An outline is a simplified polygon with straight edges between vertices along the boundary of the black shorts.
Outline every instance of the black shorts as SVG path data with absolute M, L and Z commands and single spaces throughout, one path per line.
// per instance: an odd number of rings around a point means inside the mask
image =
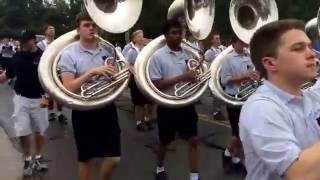
M 107 106 L 100 109 L 85 111 L 72 110 L 72 121 L 76 145 L 78 152 L 78 162 L 86 162 L 92 158 L 103 157 L 119 157 L 121 153 L 120 136 L 120 130 L 118 122 L 118 118 L 116 108 L 114 104 L 112 104 Z
M 157 109 L 158 123 L 158 130 L 159 135 L 160 143 L 166 145 L 170 143 L 175 139 L 176 133 L 179 133 L 180 137 L 186 140 L 187 140 L 193 137 L 197 136 L 197 128 L 198 116 L 196 112 L 194 104 L 190 106 L 184 107 L 176 109 L 162 107 L 158 107 Z
M 132 101 L 134 105 L 142 106 L 147 104 L 151 104 L 151 101 L 145 96 L 144 95 L 137 86 L 137 84 L 136 83 L 133 75 L 132 74 L 130 80 L 129 84 L 131 96 Z
M 241 106 L 235 106 L 227 105 L 227 109 L 229 120 L 231 126 L 232 132 L 232 136 L 239 137 L 239 119 L 241 110 Z

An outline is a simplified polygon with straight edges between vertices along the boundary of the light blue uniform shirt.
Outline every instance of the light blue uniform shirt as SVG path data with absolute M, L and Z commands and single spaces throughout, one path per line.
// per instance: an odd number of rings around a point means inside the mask
M 149 69 L 149 73 L 151 80 L 171 79 L 172 78 L 176 77 L 185 73 L 188 71 L 187 64 L 187 60 L 191 58 L 192 58 L 192 56 L 184 50 L 180 51 L 173 51 L 166 45 L 155 52 L 152 56 L 150 62 Z M 167 89 L 163 89 L 162 92 L 172 95 L 174 91 L 174 87 L 171 87 Z
M 236 84 L 231 84 L 227 82 L 235 76 L 239 76 L 249 72 L 252 72 L 254 70 L 254 66 L 252 62 L 250 57 L 247 55 L 243 55 L 239 54 L 235 51 L 232 51 L 232 52 L 228 54 L 225 58 L 226 58 L 223 62 L 221 69 L 221 81 L 225 88 L 225 92 L 230 95 L 235 95 L 240 85 Z
M 310 89 L 304 91 L 301 97 L 294 96 L 278 88 L 266 80 L 265 82 L 246 102 L 241 111 L 239 127 L 240 129 L 240 137 L 243 145 L 245 156 L 245 162 L 248 173 L 245 180 L 280 180 L 285 172 L 292 163 L 297 160 L 301 151 L 320 141 L 320 128 L 317 120 L 320 116 L 320 86 L 319 81 Z
M 58 68 L 59 68 L 61 73 L 70 73 L 75 74 L 75 78 L 80 76 L 89 70 L 104 65 L 105 60 L 106 58 L 111 56 L 111 52 L 101 46 L 94 50 L 90 50 L 86 49 L 81 45 L 79 41 L 73 45 L 65 50 L 62 55 L 58 64 Z
M 210 63 L 212 63 L 217 56 L 224 50 L 227 48 L 221 45 L 219 46 L 217 47 L 219 48 L 212 47 L 207 50 L 204 55 L 206 61 Z
M 129 42 L 131 43 L 126 44 L 123 49 L 122 52 L 123 56 L 126 57 L 128 52 L 133 46 L 133 42 Z
M 127 52 L 125 56 L 124 56 L 127 61 L 130 65 L 134 65 L 137 57 L 139 53 L 139 50 L 135 47 L 131 47 Z

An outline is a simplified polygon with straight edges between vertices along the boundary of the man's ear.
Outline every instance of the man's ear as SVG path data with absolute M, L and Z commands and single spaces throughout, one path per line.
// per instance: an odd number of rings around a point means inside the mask
M 275 58 L 273 57 L 263 57 L 261 61 L 262 61 L 262 64 L 267 71 L 277 71 L 277 62 Z

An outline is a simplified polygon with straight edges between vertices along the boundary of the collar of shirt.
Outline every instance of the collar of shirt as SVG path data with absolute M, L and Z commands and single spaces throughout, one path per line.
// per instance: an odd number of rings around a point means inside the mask
M 248 57 L 245 53 L 241 54 L 237 53 L 234 49 L 230 54 L 235 57 Z
M 288 103 L 293 100 L 302 100 L 303 97 L 299 96 L 297 96 L 290 94 L 279 88 L 270 82 L 271 81 L 264 80 L 264 86 L 268 88 L 270 90 L 278 97 L 286 103 Z
M 140 50 L 136 45 L 132 43 L 132 45 L 131 45 L 133 49 L 135 49 L 139 54 Z
M 167 53 L 170 54 L 177 56 L 181 53 L 184 53 L 185 52 L 184 49 L 181 49 L 181 51 L 174 51 L 169 48 L 168 45 L 165 45 L 164 48 Z
M 81 53 L 88 53 L 93 55 L 97 54 L 102 51 L 102 48 L 100 44 L 99 43 L 97 48 L 93 50 L 87 49 L 85 47 L 84 48 L 80 42 L 79 43 L 79 48 Z
M 211 46 L 211 49 L 214 50 L 221 50 L 221 51 L 225 49 L 226 48 L 222 45 L 220 45 L 217 47 Z
M 49 41 L 49 40 L 45 38 L 44 41 L 45 44 L 48 45 L 53 41 Z

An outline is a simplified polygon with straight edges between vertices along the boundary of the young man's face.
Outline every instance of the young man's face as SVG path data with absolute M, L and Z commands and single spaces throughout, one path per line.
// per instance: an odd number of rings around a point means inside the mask
M 144 35 L 143 33 L 139 33 L 135 35 L 133 39 L 134 43 L 138 44 L 139 45 L 144 45 L 145 42 Z
M 211 42 L 213 46 L 217 46 L 216 47 L 221 45 L 220 35 L 218 34 L 216 34 L 212 36 L 212 38 Z
M 55 35 L 55 28 L 52 26 L 48 26 L 47 30 L 46 31 L 46 35 L 52 37 L 56 36 Z
M 97 34 L 98 30 L 98 28 L 96 24 L 92 21 L 88 21 L 85 20 L 81 21 L 79 26 L 78 28 L 78 32 L 80 36 L 80 38 L 84 39 L 85 40 L 94 40 L 95 38 L 95 34 Z
M 182 30 L 181 28 L 173 27 L 171 29 L 170 27 L 168 34 L 166 36 L 166 41 L 168 45 L 173 46 L 180 46 L 180 44 L 182 40 Z
M 245 47 L 246 48 L 249 46 L 247 44 L 240 40 L 235 41 L 237 42 L 232 43 L 234 49 L 238 52 L 243 52 Z
M 36 45 L 35 39 L 31 39 L 26 41 L 23 43 L 23 47 L 24 46 L 27 51 L 28 49 L 28 51 L 33 49 Z
M 292 81 L 299 83 L 304 83 L 313 79 L 317 76 L 316 58 L 316 54 L 312 51 L 312 44 L 310 40 L 304 32 L 300 30 L 295 29 L 287 32 L 283 34 L 280 40 L 280 44 L 278 48 L 278 55 L 274 61 L 275 67 L 274 71 L 275 71 L 281 76 Z

